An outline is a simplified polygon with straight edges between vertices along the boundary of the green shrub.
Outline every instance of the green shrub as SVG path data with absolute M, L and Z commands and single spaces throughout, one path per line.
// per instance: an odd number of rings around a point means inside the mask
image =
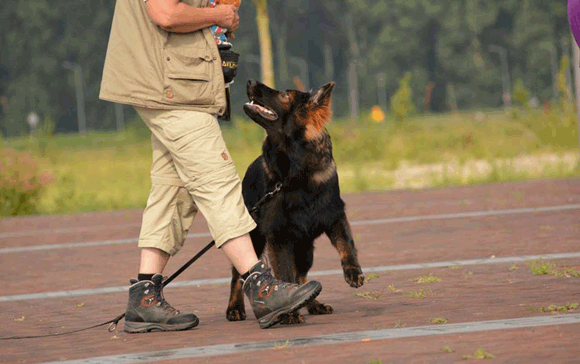
M 412 77 L 411 73 L 406 73 L 404 77 L 399 81 L 399 87 L 395 94 L 391 100 L 391 110 L 395 113 L 396 121 L 401 122 L 414 113 L 415 109 L 413 102 L 413 91 L 410 82 Z
M 27 214 L 32 214 L 37 212 L 37 204 L 44 186 L 51 182 L 52 178 L 50 174 L 40 172 L 35 161 L 28 152 L 21 152 L 11 149 L 0 150 L 0 216 L 13 216 Z
M 528 106 L 530 92 L 528 88 L 526 88 L 522 79 L 518 78 L 515 82 L 512 94 L 512 99 L 516 101 L 516 103 L 525 108 Z

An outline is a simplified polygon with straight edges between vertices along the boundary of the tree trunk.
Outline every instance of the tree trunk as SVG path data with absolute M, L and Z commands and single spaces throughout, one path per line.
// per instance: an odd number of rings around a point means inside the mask
M 256 5 L 256 17 L 258 30 L 258 34 L 260 46 L 261 66 L 261 70 L 262 82 L 271 88 L 275 87 L 273 67 L 272 42 L 269 26 L 269 19 L 267 5 L 267 0 L 254 0 L 254 4 Z
M 576 107 L 577 120 L 578 136 L 578 144 L 580 148 L 580 50 L 577 43 L 575 42 L 573 37 L 572 41 L 573 55 L 573 64 L 575 85 Z
M 286 45 L 287 39 L 288 27 L 286 21 L 282 21 L 279 27 L 277 44 L 278 62 L 278 68 L 279 80 L 284 87 L 288 88 L 290 81 L 289 72 L 288 57 L 288 53 Z
M 347 37 L 349 42 L 351 53 L 348 72 L 349 103 L 350 105 L 350 115 L 351 123 L 357 123 L 358 121 L 359 106 L 358 93 L 358 82 L 357 67 L 359 60 L 359 50 L 354 29 L 352 15 L 348 14 L 345 18 Z

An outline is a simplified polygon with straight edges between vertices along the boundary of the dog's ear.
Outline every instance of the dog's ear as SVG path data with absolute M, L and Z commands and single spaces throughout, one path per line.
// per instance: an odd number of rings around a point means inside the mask
M 306 106 L 308 111 L 307 116 L 303 121 L 306 126 L 306 131 L 305 135 L 307 139 L 315 139 L 319 137 L 324 130 L 325 126 L 330 120 L 332 112 L 330 97 L 335 84 L 333 81 L 322 86 L 311 93 L 310 99 Z
M 311 93 L 311 97 L 310 102 L 315 106 L 321 106 L 330 101 L 330 97 L 335 84 L 334 82 L 329 82 Z

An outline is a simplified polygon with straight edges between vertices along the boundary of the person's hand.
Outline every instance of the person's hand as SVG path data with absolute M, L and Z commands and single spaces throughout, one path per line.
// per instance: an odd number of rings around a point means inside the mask
M 236 7 L 232 5 L 218 5 L 214 8 L 217 13 L 216 25 L 221 27 L 233 32 L 238 28 L 239 24 L 239 20 L 238 11 Z

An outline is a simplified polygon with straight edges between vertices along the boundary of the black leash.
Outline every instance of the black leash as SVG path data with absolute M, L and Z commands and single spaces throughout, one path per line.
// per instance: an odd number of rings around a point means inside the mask
M 119 321 L 125 317 L 125 313 L 123 313 L 113 319 L 99 324 L 84 328 L 60 333 L 47 334 L 43 335 L 21 336 L 6 337 L 0 338 L 0 340 L 8 340 L 27 339 L 60 336 L 80 332 L 110 324 L 108 329 L 109 333 L 115 331 Z M 166 286 L 215 245 L 215 241 L 213 240 L 209 243 L 192 258 L 168 278 L 162 282 L 162 287 Z M 278 182 L 273 190 L 267 193 L 250 209 L 250 213 L 252 214 L 256 212 L 260 206 L 282 189 L 282 183 Z

